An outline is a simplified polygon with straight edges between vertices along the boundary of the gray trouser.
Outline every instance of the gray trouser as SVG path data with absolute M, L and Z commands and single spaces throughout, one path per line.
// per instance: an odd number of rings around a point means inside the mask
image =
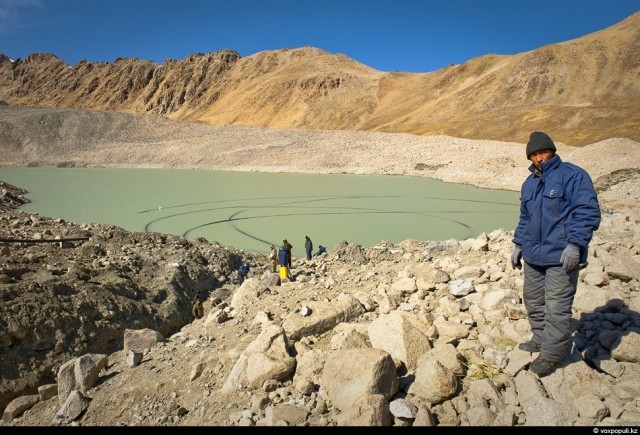
M 532 340 L 541 346 L 540 354 L 544 359 L 554 362 L 560 361 L 564 357 L 570 342 L 570 328 L 572 313 L 572 306 L 577 287 L 579 269 L 564 271 L 561 266 L 536 266 L 524 262 L 524 277 L 523 296 L 524 304 L 527 310 L 530 327 L 533 334 Z

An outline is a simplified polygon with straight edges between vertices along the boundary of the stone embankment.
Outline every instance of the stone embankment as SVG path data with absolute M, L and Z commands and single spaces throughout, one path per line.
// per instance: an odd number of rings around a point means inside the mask
M 638 224 L 626 214 L 607 212 L 592 244 L 588 267 L 582 271 L 574 305 L 573 346 L 558 370 L 541 379 L 527 370 L 536 355 L 519 350 L 516 344 L 529 338 L 530 332 L 521 296 L 522 272 L 509 267 L 512 232 L 499 230 L 464 241 L 381 243 L 371 249 L 343 242 L 313 260 L 294 259 L 293 281 L 284 280 L 269 271 L 267 258 L 259 253 L 249 258 L 251 276 L 238 288 L 230 283 L 234 278 L 232 255 L 245 255 L 199 240 L 191 241 L 150 233 L 130 234 L 109 226 L 76 226 L 26 214 L 4 214 L 2 230 L 32 238 L 37 231 L 46 237 L 83 232 L 90 240 L 63 248 L 40 244 L 2 247 L 4 267 L 2 313 L 9 313 L 2 353 L 58 356 L 56 366 L 33 357 L 19 365 L 22 371 L 55 368 L 56 380 L 44 379 L 6 405 L 3 425 L 226 425 L 298 425 L 321 426 L 346 425 L 446 426 L 595 425 L 636 426 L 640 424 L 640 269 L 638 265 Z M 184 322 L 192 291 L 206 290 L 205 317 Z M 129 348 L 124 330 L 154 338 L 139 349 Z M 57 307 L 46 300 L 65 299 L 69 305 Z M 77 337 L 70 347 L 63 346 L 67 337 Z M 117 345 L 117 351 L 104 351 L 105 344 Z M 79 367 L 70 381 L 68 367 Z M 28 314 L 41 310 L 43 315 L 34 318 Z M 108 331 L 109 340 L 98 340 Z

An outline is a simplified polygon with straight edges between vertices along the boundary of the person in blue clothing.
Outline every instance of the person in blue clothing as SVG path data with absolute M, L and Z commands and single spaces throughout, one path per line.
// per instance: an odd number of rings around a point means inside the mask
M 279 249 L 278 254 L 278 262 L 282 270 L 283 267 L 286 272 L 286 275 L 288 279 L 292 280 L 291 269 L 291 251 L 292 245 L 285 239 Z
M 238 270 L 238 285 L 242 285 L 248 274 L 250 269 L 247 263 L 243 261 L 243 263 Z
M 288 267 L 289 265 L 289 251 L 288 246 L 286 240 L 284 240 L 278 251 L 278 264 L 281 266 Z
M 288 270 L 291 270 L 292 266 L 292 250 L 293 246 L 289 243 L 287 239 L 283 239 L 283 248 L 284 246 L 287 252 L 287 264 Z
M 529 370 L 539 376 L 545 376 L 553 372 L 563 358 L 570 344 L 570 327 L 573 300 L 577 289 L 579 270 L 586 265 L 589 245 L 594 232 L 599 228 L 601 217 L 599 202 L 591 179 L 587 172 L 578 166 L 561 160 L 553 140 L 544 132 L 536 131 L 532 133 L 526 147 L 526 156 L 532 163 L 529 168 L 530 174 L 522 184 L 519 221 L 514 233 L 511 264 L 514 269 L 524 268 L 523 298 L 532 334 L 530 341 L 518 345 L 520 349 L 530 352 L 539 352 L 538 357 L 529 365 Z

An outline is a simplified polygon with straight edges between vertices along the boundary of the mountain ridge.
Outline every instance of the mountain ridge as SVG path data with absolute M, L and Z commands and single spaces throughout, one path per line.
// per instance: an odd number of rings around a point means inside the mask
M 640 80 L 634 80 L 640 72 L 640 11 L 617 24 L 579 38 L 513 55 L 489 54 L 427 73 L 380 72 L 341 54 L 335 54 L 313 47 L 264 51 L 243 57 L 233 50 L 191 54 L 183 60 L 169 59 L 160 64 L 135 58 L 118 58 L 112 63 L 82 61 L 72 67 L 54 55 L 43 53 L 32 54 L 25 60 L 12 61 L 0 53 L 0 100 L 11 105 L 105 110 L 141 114 L 157 114 L 182 122 L 289 129 L 372 131 L 421 135 L 446 135 L 463 138 L 523 142 L 531 130 L 551 131 L 556 139 L 572 146 L 582 146 L 616 136 L 640 141 Z

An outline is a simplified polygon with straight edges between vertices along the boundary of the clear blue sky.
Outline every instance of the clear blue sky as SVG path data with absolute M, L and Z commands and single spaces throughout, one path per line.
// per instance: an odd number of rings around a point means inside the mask
M 169 59 L 181 60 L 193 53 L 205 53 L 228 49 L 236 50 L 243 57 L 262 51 L 313 46 L 335 54 L 341 53 L 357 61 L 381 71 L 428 72 L 490 53 L 510 55 L 577 38 L 613 25 L 640 10 L 640 0 L 266 0 L 0 0 L 0 52 L 13 59 L 24 58 L 33 53 L 52 53 L 72 66 L 82 60 L 113 63 L 118 57 L 134 57 L 159 63 Z

